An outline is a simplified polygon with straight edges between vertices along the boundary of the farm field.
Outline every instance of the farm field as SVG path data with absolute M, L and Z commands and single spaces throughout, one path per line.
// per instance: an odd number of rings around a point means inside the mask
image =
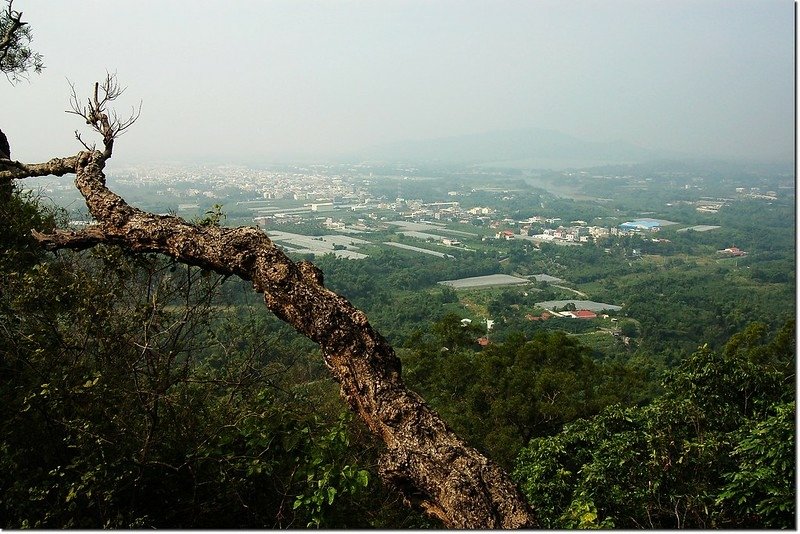
M 509 275 L 499 274 L 491 275 L 464 278 L 455 280 L 447 280 L 438 282 L 439 284 L 449 286 L 456 289 L 478 288 L 528 284 L 530 280 Z

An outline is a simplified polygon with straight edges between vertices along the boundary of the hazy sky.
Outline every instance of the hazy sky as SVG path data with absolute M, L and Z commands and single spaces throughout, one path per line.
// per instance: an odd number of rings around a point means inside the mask
M 341 153 L 381 143 L 530 127 L 553 129 L 591 141 L 625 140 L 644 147 L 713 155 L 792 160 L 794 151 L 794 3 L 788 0 L 320 0 L 243 1 L 155 0 L 76 1 L 14 0 L 34 31 L 34 48 L 44 55 L 46 71 L 14 86 L 0 80 L 3 105 L 0 126 L 9 135 L 15 160 L 37 161 L 74 153 L 80 148 L 72 133 L 84 125 L 67 113 L 70 79 L 83 94 L 109 70 L 128 88 L 120 111 L 143 102 L 141 119 L 116 145 L 115 157 L 127 161 L 190 160 L 197 157 L 219 161 L 270 160 Z

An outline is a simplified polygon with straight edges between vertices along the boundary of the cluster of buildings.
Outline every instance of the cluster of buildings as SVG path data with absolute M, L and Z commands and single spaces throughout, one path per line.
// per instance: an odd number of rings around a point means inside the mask
M 732 246 L 718 251 L 719 254 L 731 257 L 742 257 L 747 255 L 747 252 L 744 251 L 735 246 Z
M 536 216 L 519 222 L 518 232 L 506 229 L 499 231 L 494 235 L 498 239 L 512 239 L 518 236 L 536 241 L 548 241 L 572 243 L 585 243 L 592 239 L 641 233 L 651 233 L 658 232 L 664 224 L 676 224 L 669 221 L 650 219 L 641 219 L 627 222 L 614 226 L 607 226 L 587 225 L 586 221 L 571 221 L 568 226 L 560 225 L 561 218 L 548 218 Z
M 579 310 L 555 311 L 543 311 L 540 315 L 536 316 L 532 314 L 528 314 L 525 316 L 527 320 L 534 321 L 545 321 L 555 317 L 578 319 L 588 320 L 595 319 L 599 316 L 595 311 L 584 309 Z M 608 318 L 608 314 L 603 314 L 601 318 Z
M 397 198 L 390 199 L 375 193 L 375 181 L 369 168 L 355 165 L 349 167 L 320 165 L 279 169 L 256 169 L 237 165 L 219 166 L 182 166 L 136 167 L 115 170 L 113 179 L 118 183 L 133 187 L 146 187 L 158 195 L 172 195 L 183 200 L 178 204 L 179 210 L 197 209 L 202 198 L 229 198 L 232 187 L 240 192 L 237 209 L 259 224 L 276 225 L 309 219 L 324 220 L 323 226 L 336 231 L 367 231 L 394 219 L 412 222 L 458 223 L 468 225 L 475 236 L 478 226 L 494 230 L 494 238 L 506 240 L 516 239 L 563 244 L 579 244 L 608 237 L 657 232 L 670 221 L 640 219 L 605 226 L 590 225 L 585 221 L 563 221 L 557 217 L 534 216 L 521 220 L 515 220 L 497 212 L 496 208 L 485 206 L 462 207 L 459 197 L 470 191 L 449 191 L 446 198 L 432 202 L 401 198 L 399 186 Z M 714 212 L 730 199 L 706 199 L 696 205 L 697 210 Z M 763 195 L 758 187 L 748 188 L 741 187 L 736 189 L 738 195 L 772 199 L 776 194 L 770 190 Z M 445 237 L 439 240 L 444 246 L 461 247 L 463 238 Z M 514 192 L 497 190 L 500 195 Z M 726 252 L 732 255 L 742 255 L 735 252 Z
M 219 192 L 233 189 L 243 192 L 250 198 L 262 198 L 266 200 L 288 200 L 309 201 L 309 207 L 316 211 L 331 210 L 337 203 L 358 203 L 368 200 L 369 194 L 362 185 L 369 185 L 372 174 L 357 168 L 340 169 L 334 166 L 320 165 L 280 169 L 261 169 L 238 165 L 164 165 L 121 167 L 114 170 L 113 179 L 116 183 L 131 187 L 147 187 L 157 195 L 171 195 L 181 198 L 201 197 L 228 198 Z
M 778 196 L 777 192 L 773 191 L 767 191 L 764 193 L 762 193 L 759 187 L 737 187 L 736 192 L 739 196 L 743 197 L 760 199 L 769 200 L 777 200 Z

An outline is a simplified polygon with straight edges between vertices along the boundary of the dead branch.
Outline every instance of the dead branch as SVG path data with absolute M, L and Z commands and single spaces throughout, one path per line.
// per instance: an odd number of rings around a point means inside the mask
M 115 75 L 108 73 L 103 83 L 96 82 L 94 86 L 93 95 L 87 99 L 86 105 L 82 104 L 76 92 L 74 84 L 70 82 L 71 91 L 70 102 L 70 109 L 66 112 L 82 117 L 89 126 L 103 138 L 104 154 L 107 159 L 111 157 L 113 150 L 113 142 L 135 123 L 141 113 L 141 101 L 138 108 L 132 108 L 130 115 L 123 119 L 113 110 L 108 111 L 109 105 L 122 95 L 126 89 L 120 86 Z M 81 139 L 80 135 L 76 130 L 76 137 L 87 150 L 93 150 L 94 146 L 90 147 Z

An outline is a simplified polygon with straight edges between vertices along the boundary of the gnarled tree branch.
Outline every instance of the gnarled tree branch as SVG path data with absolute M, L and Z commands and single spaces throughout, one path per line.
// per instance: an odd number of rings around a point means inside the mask
M 177 217 L 151 214 L 132 207 L 105 186 L 103 168 L 114 144 L 105 141 L 109 126 L 102 119 L 97 122 L 106 150 L 81 152 L 74 158 L 76 183 L 97 223 L 79 232 L 60 231 L 50 235 L 34 234 L 46 247 L 83 249 L 102 243 L 118 245 L 135 252 L 158 252 L 189 264 L 202 267 L 224 275 L 236 275 L 251 282 L 257 292 L 263 293 L 266 306 L 280 318 L 320 345 L 326 365 L 341 387 L 340 394 L 387 446 L 379 467 L 380 475 L 403 494 L 406 500 L 419 506 L 452 528 L 515 528 L 536 526 L 535 518 L 525 500 L 503 470 L 455 435 L 440 418 L 418 395 L 407 388 L 401 377 L 401 364 L 391 346 L 369 323 L 364 313 L 354 307 L 343 297 L 324 287 L 322 273 L 309 262 L 293 263 L 260 229 L 247 227 L 227 228 L 191 224 Z
M 34 177 L 48 176 L 52 175 L 57 176 L 62 176 L 66 174 L 75 174 L 77 167 L 78 155 L 62 158 L 54 158 L 44 163 L 28 164 L 12 160 L 4 160 L 0 159 L 0 184 L 5 183 L 9 183 L 13 180 Z

